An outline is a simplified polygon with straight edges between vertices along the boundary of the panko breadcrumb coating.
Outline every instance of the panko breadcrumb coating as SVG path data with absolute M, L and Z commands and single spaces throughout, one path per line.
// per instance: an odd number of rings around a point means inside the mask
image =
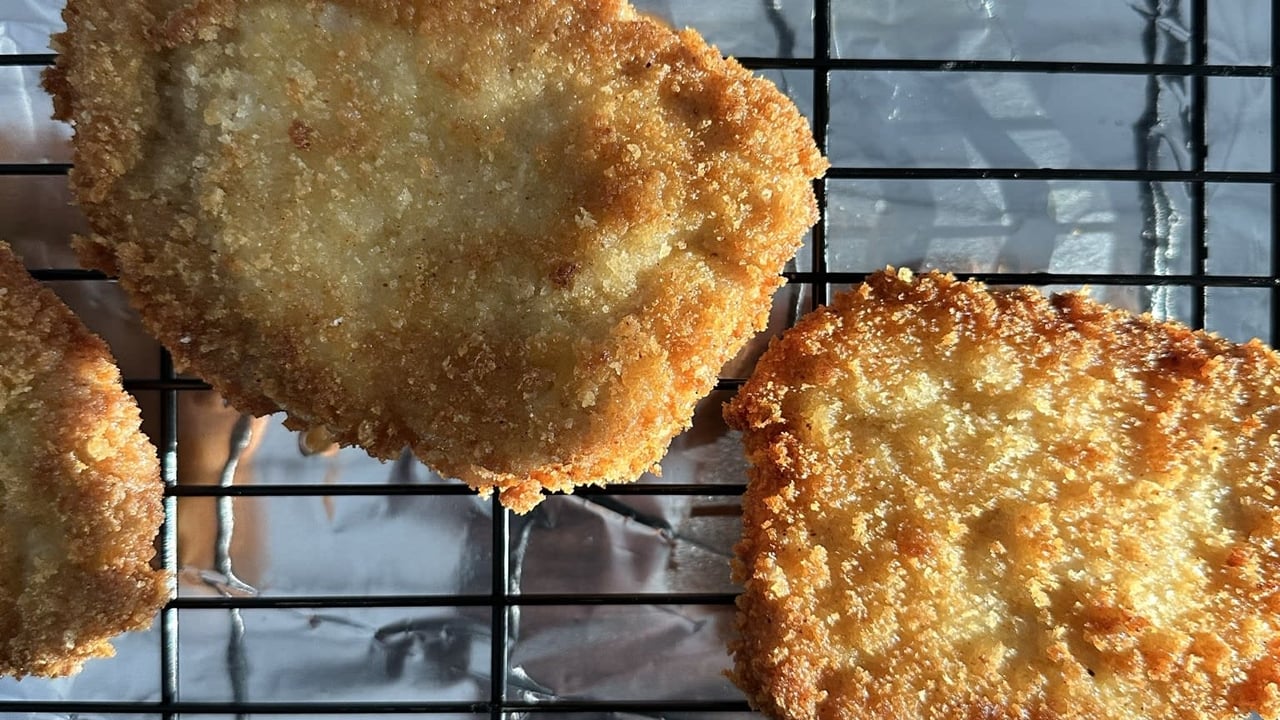
M 725 414 L 731 426 L 742 430 L 753 470 L 744 502 L 744 534 L 734 572 L 743 582 L 733 676 L 758 708 L 785 720 L 884 718 L 1238 718 L 1253 710 L 1271 719 L 1280 711 L 1280 546 L 1280 468 L 1280 364 L 1275 353 L 1256 341 L 1244 345 L 1105 307 L 1077 293 L 1045 298 L 1032 289 L 996 292 L 945 275 L 887 271 L 805 318 L 771 348 Z
M 70 0 L 55 47 L 62 55 L 45 80 L 59 116 L 75 124 L 73 186 L 96 234 L 78 244 L 85 264 L 117 275 L 148 326 L 187 369 L 208 379 L 234 406 L 255 414 L 287 411 L 290 426 L 391 459 L 407 445 L 429 466 L 484 491 L 498 487 L 507 507 L 527 511 L 547 490 L 633 479 L 656 464 L 724 363 L 763 325 L 782 269 L 817 216 L 811 181 L 826 169 L 803 117 L 775 87 L 722 57 L 693 31 L 673 32 L 619 0 Z
M 121 388 L 119 373 L 105 344 L 88 330 L 56 296 L 32 279 L 5 243 L 0 243 L 0 675 L 62 676 L 78 672 L 86 659 L 114 654 L 108 640 L 123 632 L 147 627 L 168 595 L 165 574 L 151 567 L 155 538 L 162 519 L 161 488 L 156 450 L 141 433 L 138 406 Z

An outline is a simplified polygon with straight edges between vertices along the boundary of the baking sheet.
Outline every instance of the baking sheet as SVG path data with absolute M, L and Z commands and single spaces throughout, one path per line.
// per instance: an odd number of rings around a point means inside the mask
M 830 76 L 830 153 L 835 164 L 864 168 L 1031 168 L 1188 169 L 1190 79 L 1172 76 L 839 70 Z M 833 180 L 828 183 L 827 265 L 831 271 L 868 272 L 890 264 L 954 270 L 1107 274 L 1190 272 L 1190 197 L 1179 182 L 975 180 Z M 180 595 L 255 595 L 260 597 L 485 594 L 493 591 L 491 503 L 468 496 L 374 495 L 243 498 L 222 504 L 235 524 L 228 554 L 216 551 L 220 503 L 204 497 L 179 500 Z M 179 611 L 180 701 L 488 701 L 492 620 L 488 606 L 435 608 L 201 609 Z M 509 591 L 535 593 L 733 592 L 726 563 L 738 530 L 735 496 L 714 492 L 714 486 L 746 482 L 740 447 L 717 416 L 727 393 L 717 392 L 700 406 L 694 428 L 677 440 L 656 483 L 705 483 L 708 496 L 553 498 L 529 516 L 510 520 Z M 510 616 L 508 700 L 741 700 L 723 675 L 732 610 L 724 606 L 521 606 Z M 1183 62 L 1189 49 L 1186 9 L 1162 15 L 1145 2 L 836 0 L 832 14 L 833 56 L 849 58 Z M 694 25 L 725 52 L 748 57 L 807 56 L 813 52 L 812 3 L 793 0 L 651 0 L 639 6 L 680 26 Z M 257 445 L 231 478 L 237 483 L 447 483 L 410 459 L 380 464 L 356 450 L 304 456 L 295 437 L 274 417 L 253 428 Z M 0 176 L 0 229 L 33 268 L 74 267 L 67 237 L 85 227 L 60 177 Z M 91 662 L 75 679 L 0 681 L 0 699 L 159 701 L 161 636 L 155 629 L 119 639 L 116 658 Z M 1209 274 L 1266 275 L 1271 265 L 1271 187 L 1258 184 L 1211 183 L 1205 186 Z M 1208 169 L 1270 171 L 1270 80 L 1208 78 Z M 38 87 L 38 68 L 0 67 L 0 162 L 68 162 L 67 128 L 48 119 L 51 104 Z M 156 377 L 158 352 L 111 282 L 50 283 L 111 345 L 129 378 Z M 180 427 L 191 429 L 180 448 L 182 484 L 219 483 L 238 416 L 211 395 L 184 394 Z M 1220 63 L 1269 63 L 1269 2 L 1210 3 L 1210 61 Z M 1268 335 L 1270 297 L 1265 289 L 1211 288 L 1207 294 L 1207 326 L 1237 340 Z M 59 0 L 5 0 L 0 6 L 0 53 L 42 53 L 58 23 Z M 1192 292 L 1185 288 L 1094 287 L 1104 301 L 1189 320 Z M 813 72 L 806 70 L 763 71 L 813 116 Z M 776 300 L 772 334 L 792 323 L 813 289 L 793 283 Z M 764 340 L 725 370 L 725 377 L 744 377 Z M 139 394 L 153 431 L 158 396 Z M 807 248 L 794 267 L 813 269 Z

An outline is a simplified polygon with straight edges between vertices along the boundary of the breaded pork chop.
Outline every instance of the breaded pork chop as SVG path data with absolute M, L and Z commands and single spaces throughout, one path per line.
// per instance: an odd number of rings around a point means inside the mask
M 742 432 L 753 467 L 735 573 L 745 584 L 733 675 L 756 705 L 778 718 L 1235 718 L 1254 710 L 1271 719 L 1280 711 L 1280 506 L 1280 359 L 1257 341 L 1237 346 L 1211 335 L 1104 307 L 1077 293 L 1045 298 L 1031 289 L 995 293 L 945 275 L 883 272 L 804 319 L 769 350 L 725 415 Z
M 155 538 L 162 518 L 160 477 L 155 449 L 141 432 L 138 405 L 122 390 L 118 371 L 103 341 L 89 332 L 56 296 L 32 279 L 5 243 L 0 243 L 0 675 L 60 676 L 77 672 L 88 658 L 112 655 L 109 639 L 120 633 L 147 627 L 168 594 L 164 573 L 151 568 Z
M 70 0 L 65 13 L 68 29 L 53 42 L 62 54 L 46 80 L 60 116 L 76 125 L 74 188 L 95 232 L 78 246 L 85 263 L 117 275 L 147 324 L 185 367 L 209 380 L 237 407 L 255 414 L 287 411 L 290 423 L 390 459 L 406 445 L 434 469 L 483 489 L 499 488 L 507 506 L 523 511 L 540 501 L 543 489 L 566 490 L 577 484 L 632 480 L 659 460 L 723 365 L 764 322 L 782 268 L 817 215 L 810 181 L 827 167 L 798 111 L 775 87 L 721 56 L 692 31 L 675 33 L 615 0 Z

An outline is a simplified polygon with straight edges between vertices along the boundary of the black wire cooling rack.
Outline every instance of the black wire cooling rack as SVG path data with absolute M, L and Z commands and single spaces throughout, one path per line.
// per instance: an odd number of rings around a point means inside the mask
M 739 57 L 744 66 L 767 73 L 788 73 L 812 83 L 812 106 L 807 108 L 819 147 L 827 151 L 837 75 L 864 72 L 1071 75 L 1086 80 L 1121 76 L 1145 78 L 1147 110 L 1134 127 L 1138 150 L 1136 167 L 873 167 L 837 165 L 814 186 L 823 215 L 796 270 L 786 273 L 789 282 L 809 289 L 807 305 L 824 304 L 832 287 L 860 281 L 874 267 L 854 272 L 829 267 L 832 228 L 827 208 L 833 181 L 1007 181 L 1011 182 L 1096 181 L 1136 184 L 1145 210 L 1143 241 L 1159 236 L 1163 188 L 1182 187 L 1188 199 L 1189 271 L 1169 272 L 1148 249 L 1138 272 L 1113 273 L 983 272 L 957 274 L 1001 284 L 1124 286 L 1189 292 L 1189 311 L 1183 319 L 1200 328 L 1206 325 L 1206 297 L 1215 289 L 1253 289 L 1265 294 L 1271 342 L 1280 337 L 1280 236 L 1275 215 L 1280 207 L 1280 145 L 1273 136 L 1278 97 L 1276 58 L 1280 56 L 1280 7 L 1271 6 L 1269 64 L 1215 64 L 1210 62 L 1210 0 L 1152 0 L 1130 3 L 1149 18 L 1149 30 L 1141 37 L 1143 62 L 841 57 L 833 50 L 833 0 L 813 0 L 812 57 L 792 57 L 796 47 L 810 44 L 781 14 L 782 0 L 765 0 L 763 16 L 777 34 L 777 56 Z M 568 593 L 512 593 L 509 547 L 512 541 L 511 519 L 494 503 L 491 525 L 491 592 L 481 594 L 269 597 L 179 597 L 170 602 L 160 617 L 160 694 L 157 702 L 74 701 L 70 702 L 0 700 L 0 717 L 109 717 L 122 715 L 164 718 L 206 716 L 468 715 L 499 719 L 532 714 L 561 714 L 572 717 L 606 716 L 721 717 L 750 711 L 745 700 L 555 700 L 531 702 L 511 699 L 508 625 L 512 609 L 543 606 L 730 606 L 733 593 L 594 594 Z M 238 611 L 309 608 L 487 608 L 492 612 L 489 699 L 478 702 L 189 702 L 179 696 L 179 612 L 196 609 Z M 234 498 L 261 497 L 372 495 L 462 495 L 470 491 L 458 484 L 178 485 L 178 394 L 208 389 L 203 383 L 177 375 L 168 355 L 162 352 L 158 376 L 126 379 L 127 389 L 159 393 L 161 412 L 157 439 L 166 487 L 166 523 L 160 542 L 164 566 L 177 570 L 175 523 L 179 498 L 212 497 L 226 511 Z M 1249 78 L 1265 82 L 1270 94 L 1270 170 L 1240 171 L 1212 169 L 1207 162 L 1211 79 Z M 1216 185 L 1269 187 L 1270 262 L 1251 274 L 1214 274 L 1208 268 L 1206 187 Z M 1164 168 L 1143 162 L 1150 154 L 1147 137 L 1157 122 L 1158 93 L 1174 85 L 1190 98 L 1179 121 L 1187 129 L 1186 168 Z M 720 496 L 730 501 L 745 489 L 740 484 L 638 484 L 579 490 L 578 494 L 644 523 L 645 518 L 617 499 L 642 495 Z M 70 165 L 57 163 L 0 163 L 0 178 L 65 175 Z M 102 281 L 101 274 L 73 268 L 33 269 L 33 276 L 43 281 Z M 1157 43 L 1158 24 L 1171 16 L 1186 17 L 1189 33 L 1181 43 Z M 53 62 L 52 54 L 0 55 L 0 66 L 42 66 Z M 718 390 L 730 393 L 741 381 L 723 378 Z

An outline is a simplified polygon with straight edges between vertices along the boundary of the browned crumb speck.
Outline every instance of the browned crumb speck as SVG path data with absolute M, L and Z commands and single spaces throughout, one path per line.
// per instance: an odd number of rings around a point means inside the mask
M 1077 293 L 1045 298 L 1031 289 L 995 293 L 945 275 L 884 272 L 805 318 L 770 349 L 725 415 L 742 432 L 754 468 L 744 503 L 744 533 L 735 570 L 744 583 L 733 677 L 757 706 L 785 720 L 887 718 L 1236 718 L 1253 710 L 1270 719 L 1280 713 L 1280 506 L 1280 360 L 1258 341 L 1239 346 L 1204 333 L 1107 308 Z
M 153 544 L 162 518 L 160 477 L 155 450 L 141 433 L 138 406 L 121 388 L 119 373 L 103 341 L 91 334 L 57 297 L 32 279 L 5 243 L 0 243 L 0 675 L 62 676 L 77 672 L 87 658 L 112 655 L 109 639 L 122 632 L 147 627 L 168 593 L 164 574 L 152 568 Z
M 408 444 L 424 462 L 481 490 L 499 488 L 506 505 L 522 512 L 538 502 L 544 489 L 567 490 L 578 484 L 631 480 L 655 465 L 727 360 L 764 324 L 781 269 L 817 216 L 810 181 L 827 167 L 801 114 L 774 86 L 721 56 L 692 31 L 676 33 L 617 0 L 259 0 L 69 0 L 57 66 L 45 77 L 59 116 L 75 124 L 73 186 L 95 232 L 78 245 L 83 262 L 117 275 L 149 327 L 187 368 L 209 380 L 237 407 L 256 414 L 285 410 L 294 428 L 314 428 L 388 459 Z

